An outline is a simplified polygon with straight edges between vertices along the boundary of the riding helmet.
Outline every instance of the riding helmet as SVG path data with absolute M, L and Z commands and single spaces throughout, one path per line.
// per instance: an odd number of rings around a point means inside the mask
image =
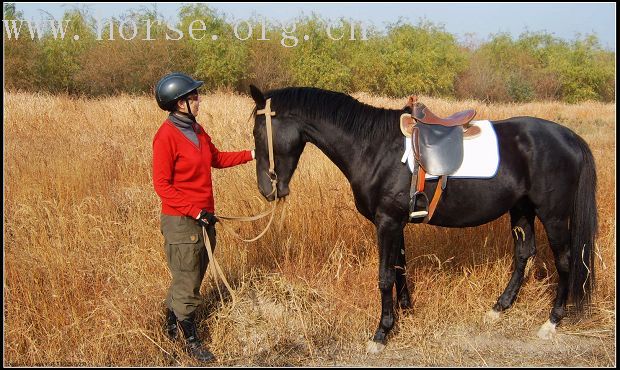
M 180 98 L 203 85 L 204 82 L 195 80 L 187 74 L 176 72 L 167 75 L 160 79 L 155 88 L 156 101 L 161 109 L 169 111 L 174 111 L 176 108 L 176 101 Z

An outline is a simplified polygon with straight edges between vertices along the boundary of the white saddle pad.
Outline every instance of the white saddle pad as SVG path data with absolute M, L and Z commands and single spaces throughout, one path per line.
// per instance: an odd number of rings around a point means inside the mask
M 490 178 L 494 177 L 499 166 L 499 154 L 497 138 L 496 134 L 490 121 L 486 120 L 480 121 L 472 121 L 472 125 L 478 126 L 481 130 L 480 136 L 472 139 L 464 140 L 464 157 L 462 165 L 453 173 L 448 177 L 467 178 Z M 413 172 L 414 159 L 411 140 L 410 138 L 405 137 L 405 152 L 401 161 L 409 166 L 409 170 Z M 433 179 L 438 177 L 427 173 L 425 178 L 429 179 Z

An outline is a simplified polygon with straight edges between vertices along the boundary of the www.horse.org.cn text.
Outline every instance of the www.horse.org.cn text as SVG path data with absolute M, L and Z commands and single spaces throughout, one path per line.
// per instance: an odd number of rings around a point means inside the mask
M 335 42 L 356 41 L 368 41 L 367 28 L 362 22 L 339 22 L 333 23 L 317 22 L 316 29 L 302 31 L 297 29 L 297 23 L 284 24 L 271 28 L 273 32 L 269 32 L 266 20 L 254 21 L 240 20 L 233 23 L 228 35 L 224 35 L 222 31 L 217 32 L 210 30 L 205 21 L 200 19 L 181 25 L 175 25 L 158 20 L 146 19 L 141 20 L 127 19 L 122 21 L 105 19 L 95 21 L 93 30 L 96 41 L 152 41 L 159 40 L 176 41 L 189 38 L 195 41 L 217 41 L 228 40 L 251 41 L 268 41 L 273 40 L 274 34 L 279 38 L 279 43 L 284 47 L 294 47 L 305 41 L 313 39 L 310 34 L 319 35 Z M 40 21 L 28 20 L 3 20 L 5 34 L 8 40 L 16 40 L 22 37 L 41 39 L 47 34 L 55 39 L 80 41 L 80 34 L 69 32 L 71 20 L 58 21 L 52 18 Z

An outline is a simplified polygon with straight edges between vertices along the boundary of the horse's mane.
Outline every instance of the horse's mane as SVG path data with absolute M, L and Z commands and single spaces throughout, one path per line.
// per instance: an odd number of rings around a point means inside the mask
M 299 114 L 310 119 L 328 121 L 359 138 L 366 139 L 371 139 L 388 135 L 392 136 L 396 133 L 400 133 L 398 120 L 403 111 L 376 107 L 360 102 L 347 94 L 310 87 L 289 87 L 281 89 L 272 90 L 265 93 L 265 98 L 272 98 L 271 108 L 276 112 Z

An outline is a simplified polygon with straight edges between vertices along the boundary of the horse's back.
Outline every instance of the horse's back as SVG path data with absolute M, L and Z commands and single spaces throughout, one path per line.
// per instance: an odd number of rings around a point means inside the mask
M 583 140 L 577 134 L 567 127 L 555 122 L 536 117 L 526 116 L 521 116 L 502 120 L 492 121 L 491 122 L 499 138 L 503 137 L 507 139 L 520 137 L 531 139 L 528 141 L 537 146 L 552 145 L 553 150 L 561 152 L 555 154 L 570 154 L 576 152 L 572 149 L 577 140 Z
M 531 185 L 543 186 L 546 179 L 555 183 L 555 177 L 565 179 L 578 176 L 583 160 L 583 148 L 589 150 L 583 139 L 570 129 L 558 123 L 535 117 L 514 117 L 509 119 L 492 122 L 498 137 L 500 157 L 510 158 L 514 155 L 520 156 L 528 164 L 528 174 Z
M 429 222 L 435 225 L 451 227 L 477 226 L 494 220 L 507 212 L 524 199 L 529 199 L 534 205 L 552 201 L 561 202 L 562 197 L 569 196 L 574 190 L 571 185 L 578 176 L 581 160 L 580 152 L 576 147 L 577 140 L 582 140 L 569 129 L 557 123 L 534 117 L 514 117 L 505 120 L 491 121 L 498 138 L 500 163 L 496 175 L 489 179 L 471 179 L 449 178 L 447 188 L 440 201 L 434 218 Z M 435 181 L 427 186 L 430 196 L 435 190 Z

